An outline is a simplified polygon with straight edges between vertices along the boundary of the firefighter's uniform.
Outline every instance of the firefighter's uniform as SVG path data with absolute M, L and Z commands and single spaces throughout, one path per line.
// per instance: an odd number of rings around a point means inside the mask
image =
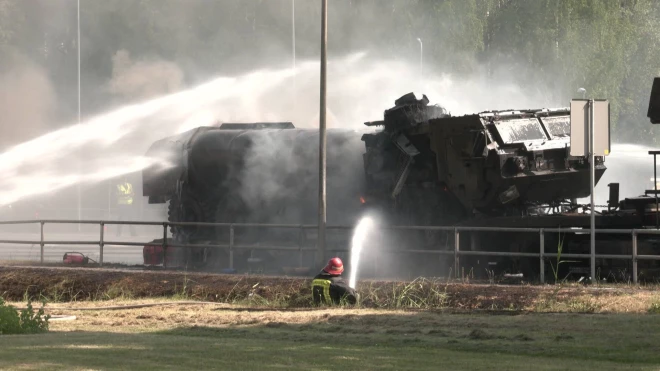
M 133 187 L 131 183 L 125 180 L 121 183 L 117 184 L 116 192 L 118 209 L 119 213 L 119 221 L 135 219 L 132 211 L 132 207 L 134 199 L 134 194 Z M 136 230 L 134 225 L 128 225 L 132 236 L 137 236 Z M 118 237 L 121 233 L 123 225 L 119 224 L 117 230 L 117 235 Z
M 117 201 L 118 205 L 133 205 L 133 200 L 134 194 L 132 184 L 128 182 L 125 182 L 117 185 Z
M 357 300 L 355 290 L 348 286 L 341 276 L 333 275 L 323 271 L 316 276 L 315 276 L 312 282 L 312 291 L 314 303 L 318 305 L 323 304 L 331 305 L 332 304 L 340 304 L 343 298 L 347 304 L 355 304 Z

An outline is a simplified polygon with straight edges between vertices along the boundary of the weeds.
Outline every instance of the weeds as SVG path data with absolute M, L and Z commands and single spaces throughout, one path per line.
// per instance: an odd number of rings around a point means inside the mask
M 418 278 L 408 283 L 391 283 L 389 289 L 392 291 L 386 293 L 381 291 L 385 286 L 374 287 L 373 284 L 363 289 L 361 295 L 361 303 L 366 306 L 372 306 L 382 308 L 390 308 L 395 309 L 410 308 L 421 309 L 444 308 L 447 304 L 448 296 L 445 289 L 446 285 L 436 280 L 424 278 Z
M 101 298 L 107 300 L 113 300 L 117 299 L 128 300 L 134 298 L 134 294 L 130 290 L 126 288 L 123 285 L 115 283 L 108 287 L 103 293 Z
M 594 313 L 600 310 L 601 306 L 594 301 L 590 299 L 582 299 L 579 298 L 568 301 L 567 306 L 568 312 L 587 313 Z
M 39 333 L 48 331 L 50 315 L 44 316 L 44 310 L 45 302 L 42 302 L 42 307 L 35 313 L 33 309 L 31 301 L 28 301 L 27 308 L 20 311 L 20 314 L 14 306 L 7 305 L 2 297 L 0 297 L 0 335 L 7 334 L 28 334 Z
M 551 260 L 550 264 L 553 271 L 555 285 L 558 281 L 559 265 L 563 263 L 571 263 L 575 261 L 567 261 L 561 260 L 562 250 L 563 250 L 564 238 L 565 236 L 562 237 L 560 232 L 559 235 L 559 239 L 557 248 L 556 265 L 556 267 L 552 262 Z
M 485 269 L 488 277 L 489 284 L 493 285 L 494 283 L 495 285 L 495 274 L 494 270 Z
M 651 304 L 647 312 L 651 314 L 660 314 L 660 301 L 656 299 Z
M 188 285 L 191 280 L 187 277 L 187 271 L 184 275 L 183 279 L 183 283 L 180 291 L 177 290 L 177 286 L 175 283 L 175 287 L 174 289 L 175 293 L 172 297 L 176 300 L 183 300 L 190 299 L 190 295 L 188 291 Z
M 276 308 L 299 307 L 312 307 L 312 301 L 311 292 L 305 291 L 302 286 L 293 284 L 286 289 L 279 287 L 275 290 L 268 286 L 264 286 L 260 282 L 250 285 L 239 286 L 240 280 L 226 296 L 215 298 L 229 304 L 256 307 L 272 307 Z
M 562 298 L 558 295 L 559 289 L 558 289 L 546 297 L 539 298 L 539 299 L 534 305 L 533 312 L 558 312 L 581 313 L 596 313 L 602 310 L 602 305 L 592 297 L 584 296 L 568 298 Z

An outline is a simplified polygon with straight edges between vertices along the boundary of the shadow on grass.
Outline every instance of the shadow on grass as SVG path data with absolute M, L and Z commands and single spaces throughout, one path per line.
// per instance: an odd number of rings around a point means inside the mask
M 618 315 L 586 316 L 573 314 L 558 314 L 503 316 L 464 314 L 445 314 L 422 312 L 367 314 L 343 314 L 338 311 L 321 313 L 315 320 L 299 323 L 283 322 L 279 321 L 246 323 L 241 326 L 218 327 L 196 326 L 183 327 L 160 332 L 159 335 L 204 338 L 239 339 L 291 343 L 305 343 L 312 347 L 357 348 L 385 347 L 394 349 L 397 354 L 414 350 L 436 350 L 441 349 L 468 354 L 490 354 L 494 360 L 501 356 L 524 357 L 549 357 L 557 360 L 550 363 L 556 368 L 561 366 L 563 361 L 600 362 L 612 363 L 608 368 L 617 368 L 615 364 L 628 365 L 657 364 L 660 360 L 655 345 L 660 338 L 656 331 L 660 331 L 660 324 L 649 324 L 649 316 L 631 315 Z M 645 340 L 640 340 L 640 333 L 653 333 L 654 340 L 645 335 Z M 617 333 L 617 340 L 613 341 L 611 333 Z
M 299 308 L 285 307 L 280 308 L 274 307 L 248 307 L 250 306 L 240 307 L 233 306 L 231 307 L 227 307 L 213 308 L 212 311 L 231 312 L 241 311 L 246 312 L 314 312 L 320 309 L 329 309 L 322 307 L 303 307 Z M 346 308 L 351 309 L 350 306 Z
M 289 322 L 269 321 L 266 313 L 241 324 L 226 327 L 190 326 L 145 333 L 67 332 L 52 332 L 45 335 L 0 337 L 0 368 L 74 369 L 79 368 L 122 369 L 261 369 L 277 368 L 298 369 L 326 369 L 330 363 L 334 369 L 437 369 L 442 366 L 453 369 L 484 369 L 501 368 L 526 371 L 533 361 L 536 369 L 572 368 L 578 361 L 582 370 L 597 369 L 649 368 L 660 361 L 656 345 L 660 340 L 660 322 L 649 320 L 649 316 L 619 315 L 615 316 L 545 315 L 497 316 L 466 314 L 410 313 L 344 314 L 337 312 L 322 312 L 310 318 L 289 317 Z M 617 333 L 616 342 L 610 336 Z

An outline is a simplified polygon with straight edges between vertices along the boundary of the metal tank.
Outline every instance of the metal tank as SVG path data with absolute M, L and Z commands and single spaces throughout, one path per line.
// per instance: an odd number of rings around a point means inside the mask
M 200 222 L 290 224 L 317 224 L 318 166 L 318 130 L 297 129 L 290 123 L 255 123 L 251 124 L 223 124 L 218 127 L 200 127 L 180 135 L 160 140 L 152 145 L 145 156 L 155 160 L 154 164 L 143 171 L 143 194 L 153 203 L 169 202 L 169 222 Z M 328 134 L 327 175 L 327 219 L 329 224 L 353 224 L 361 209 L 360 197 L 364 191 L 364 174 L 362 162 L 363 145 L 360 139 L 361 133 L 353 130 L 329 129 Z M 237 244 L 255 244 L 267 240 L 271 245 L 279 240 L 298 241 L 298 230 L 236 228 L 235 239 Z M 217 241 L 228 243 L 228 228 L 188 227 L 190 226 L 172 228 L 173 238 L 184 242 Z

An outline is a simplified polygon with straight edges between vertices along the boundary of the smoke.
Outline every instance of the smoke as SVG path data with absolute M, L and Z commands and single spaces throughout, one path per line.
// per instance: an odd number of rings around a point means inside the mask
M 619 193 L 621 198 L 630 197 L 635 197 L 643 195 L 645 190 L 649 189 L 653 189 L 653 157 L 647 153 L 654 148 L 632 144 L 613 144 L 610 155 L 605 158 L 606 171 L 596 185 L 594 195 L 594 201 L 596 205 L 606 205 L 609 197 L 609 191 L 608 184 L 613 183 L 620 183 Z M 590 204 L 590 198 L 579 199 L 580 203 Z
M 108 85 L 109 91 L 113 94 L 124 98 L 129 101 L 143 100 L 167 94 L 173 93 L 180 90 L 183 84 L 183 72 L 175 63 L 161 60 L 150 60 L 133 61 L 128 51 L 124 50 L 119 50 L 112 58 L 113 69 L 112 70 L 112 78 Z
M 252 213 L 247 217 L 253 222 L 286 223 L 314 223 L 317 217 L 319 176 L 319 155 L 318 151 L 319 137 L 317 130 L 285 131 L 256 132 L 249 135 L 251 146 L 244 159 L 244 168 L 238 175 L 236 188 L 243 202 Z M 328 133 L 327 154 L 327 221 L 332 224 L 350 224 L 354 221 L 347 216 L 357 216 L 364 184 L 362 157 L 364 145 L 360 139 L 362 133 L 355 130 L 330 129 Z
M 150 145 L 156 140 L 200 126 L 224 122 L 289 121 L 302 128 L 317 127 L 319 94 L 319 62 L 301 62 L 297 69 L 259 70 L 235 77 L 218 77 L 196 87 L 131 105 L 90 118 L 81 124 L 61 129 L 14 147 L 0 156 L 0 168 L 5 176 L 0 182 L 0 204 L 10 203 L 22 198 L 54 191 L 79 182 L 91 183 L 138 170 L 149 164 L 142 157 Z M 363 122 L 382 118 L 383 110 L 392 106 L 395 99 L 410 91 L 426 90 L 429 98 L 457 114 L 490 108 L 512 108 L 510 102 L 530 107 L 540 100 L 523 90 L 505 82 L 485 84 L 481 78 L 455 78 L 448 74 L 429 74 L 421 88 L 417 68 L 402 62 L 372 59 L 365 53 L 356 53 L 343 58 L 333 59 L 329 64 L 329 128 L 364 129 Z M 178 69 L 170 62 L 132 62 L 127 53 L 119 52 L 115 59 L 115 75 L 109 83 L 119 93 L 149 96 L 160 89 L 170 89 L 180 83 Z M 287 169 L 296 169 L 300 163 L 315 163 L 314 158 L 293 153 L 284 143 L 273 143 L 262 137 L 263 142 L 253 148 L 259 150 L 249 157 L 250 171 L 256 174 L 270 174 L 270 168 L 264 158 L 278 158 Z M 247 175 L 246 199 L 254 199 L 254 195 L 283 195 L 281 178 L 266 182 L 259 176 Z M 351 151 L 329 146 L 331 152 L 338 150 L 338 168 L 343 171 L 341 164 L 350 164 L 349 169 L 359 169 L 362 157 L 355 155 L 358 141 Z M 47 97 L 48 86 L 43 79 L 23 77 L 12 81 L 34 82 Z M 307 144 L 314 153 L 317 140 L 311 136 Z M 40 109 L 31 109 L 35 123 L 45 116 L 36 114 Z M 39 99 L 40 108 L 47 107 L 49 99 Z M 165 81 L 152 86 L 149 82 L 160 79 Z M 353 178 L 353 174 L 337 172 L 341 176 Z M 6 111 L 23 114 L 12 106 Z
M 424 92 L 433 102 L 451 110 L 453 114 L 464 114 L 491 109 L 540 107 L 541 92 L 529 92 L 505 80 L 496 82 L 481 78 L 456 78 L 449 74 L 429 74 L 420 82 L 418 68 L 401 61 L 370 58 L 367 53 L 356 53 L 343 58 L 330 61 L 328 67 L 328 142 L 327 167 L 328 222 L 332 224 L 349 224 L 354 221 L 347 219 L 346 215 L 357 215 L 350 210 L 359 207 L 359 198 L 363 191 L 364 175 L 362 155 L 365 151 L 364 144 L 360 139 L 362 132 L 374 130 L 364 126 L 364 122 L 382 119 L 384 110 L 394 105 L 394 100 L 411 91 Z M 251 222 L 290 223 L 314 223 L 317 216 L 318 174 L 318 132 L 278 132 L 252 133 L 249 137 L 251 144 L 245 155 L 243 169 L 236 181 L 229 189 L 237 189 L 245 209 L 253 210 L 247 220 Z M 295 73 L 270 89 L 251 88 L 248 96 L 237 95 L 230 104 L 225 104 L 215 117 L 231 119 L 219 121 L 292 121 L 299 128 L 318 128 L 319 75 L 317 62 L 301 63 Z M 183 126 L 182 131 L 193 128 L 196 122 Z M 342 128 L 348 131 L 331 131 Z M 517 102 L 513 108 L 511 102 Z
M 560 101 L 551 99 L 551 92 L 536 89 L 530 90 L 512 83 L 506 74 L 489 78 L 477 74 L 472 77 L 457 76 L 439 71 L 426 73 L 421 83 L 418 67 L 402 61 L 371 58 L 366 52 L 359 52 L 344 57 L 331 60 L 328 65 L 328 128 L 364 129 L 363 122 L 382 119 L 384 110 L 393 106 L 396 99 L 409 92 L 425 93 L 433 103 L 441 105 L 457 116 L 490 109 L 527 108 L 537 108 L 562 105 Z M 281 84 L 270 84 L 270 88 L 264 87 L 268 82 L 264 70 L 247 75 L 255 86 L 245 86 L 246 95 L 238 92 L 223 105 L 208 109 L 217 111 L 214 119 L 224 121 L 291 121 L 299 128 L 318 128 L 319 102 L 319 71 L 317 62 L 304 62 L 299 64 L 295 72 L 288 69 L 270 72 L 276 75 L 287 74 Z M 200 122 L 193 119 L 189 124 L 182 126 L 181 132 L 192 128 Z M 202 113 L 198 111 L 197 116 L 202 118 Z
M 37 136 L 45 131 L 54 114 L 55 102 L 55 95 L 49 79 L 44 70 L 21 55 L 14 55 L 8 66 L 10 67 L 0 76 L 0 132 L 0 149 Z

